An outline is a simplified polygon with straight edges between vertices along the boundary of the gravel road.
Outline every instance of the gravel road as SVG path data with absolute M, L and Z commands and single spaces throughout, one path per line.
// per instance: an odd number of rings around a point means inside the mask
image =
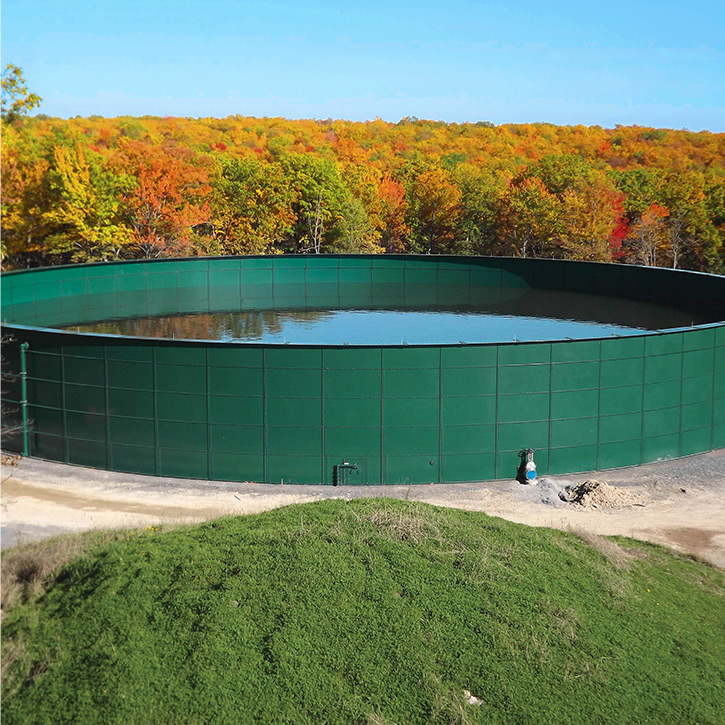
M 267 484 L 210 482 L 123 474 L 29 459 L 2 466 L 2 518 L 1 539 L 3 548 L 59 534 L 99 528 L 141 527 L 163 523 L 192 523 L 221 516 L 255 513 L 286 505 L 330 498 L 384 497 L 413 500 L 438 505 L 485 512 L 514 522 L 603 535 L 623 535 L 663 544 L 683 552 L 695 554 L 725 569 L 725 449 L 686 458 L 613 471 L 542 477 L 536 485 L 522 485 L 515 481 L 375 487 L 288 486 Z M 563 501 L 558 494 L 566 487 L 590 479 L 601 480 L 621 491 L 626 502 L 613 507 L 587 508 Z

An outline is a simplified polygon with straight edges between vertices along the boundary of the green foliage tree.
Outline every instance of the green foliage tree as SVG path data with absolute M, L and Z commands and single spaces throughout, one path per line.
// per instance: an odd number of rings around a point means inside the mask
M 492 254 L 495 250 L 497 229 L 496 222 L 497 211 L 501 196 L 505 188 L 505 181 L 502 177 L 487 169 L 483 169 L 471 163 L 461 163 L 453 170 L 453 178 L 461 193 L 461 215 L 458 221 L 454 252 L 460 254 Z
M 12 64 L 8 64 L 3 71 L 1 83 L 1 108 L 0 115 L 4 121 L 10 123 L 27 114 L 34 108 L 40 105 L 42 98 L 36 94 L 29 92 L 25 81 L 23 77 L 21 68 Z
M 503 193 L 500 200 L 497 218 L 497 226 L 499 242 L 498 253 L 523 257 L 557 256 L 558 247 L 557 242 L 561 236 L 560 216 L 561 208 L 557 197 L 546 188 L 542 181 L 537 178 L 526 178 L 520 182 L 512 185 Z
M 341 223 L 345 216 L 345 206 L 350 200 L 350 193 L 343 180 L 338 167 L 334 161 L 308 155 L 296 154 L 283 159 L 282 165 L 289 183 L 295 195 L 293 206 L 296 219 L 293 241 L 293 249 L 302 252 L 321 253 L 333 245 L 343 233 Z
M 457 226 L 461 213 L 461 191 L 453 181 L 451 173 L 445 169 L 439 167 L 427 170 L 419 174 L 413 181 L 410 187 L 409 216 L 411 231 L 411 246 L 415 251 L 433 253 L 449 253 L 455 245 Z
M 289 235 L 295 218 L 292 208 L 294 196 L 287 183 L 280 163 L 266 163 L 253 159 L 235 159 L 224 160 L 219 175 L 212 181 L 212 221 L 223 252 L 227 254 L 261 254 L 275 251 Z

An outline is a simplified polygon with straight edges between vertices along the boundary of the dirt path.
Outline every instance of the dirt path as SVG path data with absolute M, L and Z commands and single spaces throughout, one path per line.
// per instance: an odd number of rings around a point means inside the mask
M 192 523 L 226 515 L 254 513 L 286 505 L 329 498 L 392 497 L 479 511 L 520 523 L 607 535 L 623 535 L 667 545 L 681 551 L 696 554 L 725 569 L 725 449 L 684 459 L 601 473 L 546 477 L 533 486 L 524 486 L 514 481 L 438 485 L 334 488 L 327 486 L 285 486 L 262 484 L 195 481 L 122 474 L 25 459 L 16 466 L 2 466 L 2 547 L 63 533 L 99 528 L 136 527 L 167 523 Z M 593 478 L 604 481 L 629 496 L 629 502 L 618 507 L 589 509 L 561 500 L 559 494 L 566 486 Z

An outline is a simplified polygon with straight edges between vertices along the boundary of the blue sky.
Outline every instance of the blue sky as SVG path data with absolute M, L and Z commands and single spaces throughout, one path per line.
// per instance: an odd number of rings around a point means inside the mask
M 725 3 L 721 0 L 575 2 L 571 1 L 529 2 L 400 1 L 374 2 L 194 0 L 2 0 L 2 63 L 21 66 L 30 89 L 45 99 L 38 112 L 63 117 L 79 115 L 282 116 L 289 118 L 399 119 L 408 116 L 447 121 L 538 122 L 613 126 L 617 123 L 725 132 Z

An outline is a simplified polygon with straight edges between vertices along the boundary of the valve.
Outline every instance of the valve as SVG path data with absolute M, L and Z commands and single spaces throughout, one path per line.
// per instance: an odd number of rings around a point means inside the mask
M 517 478 L 521 484 L 529 484 L 529 485 L 537 483 L 537 475 L 536 464 L 534 460 L 534 449 L 530 448 L 520 451 L 519 454 L 521 460 L 518 471 Z

